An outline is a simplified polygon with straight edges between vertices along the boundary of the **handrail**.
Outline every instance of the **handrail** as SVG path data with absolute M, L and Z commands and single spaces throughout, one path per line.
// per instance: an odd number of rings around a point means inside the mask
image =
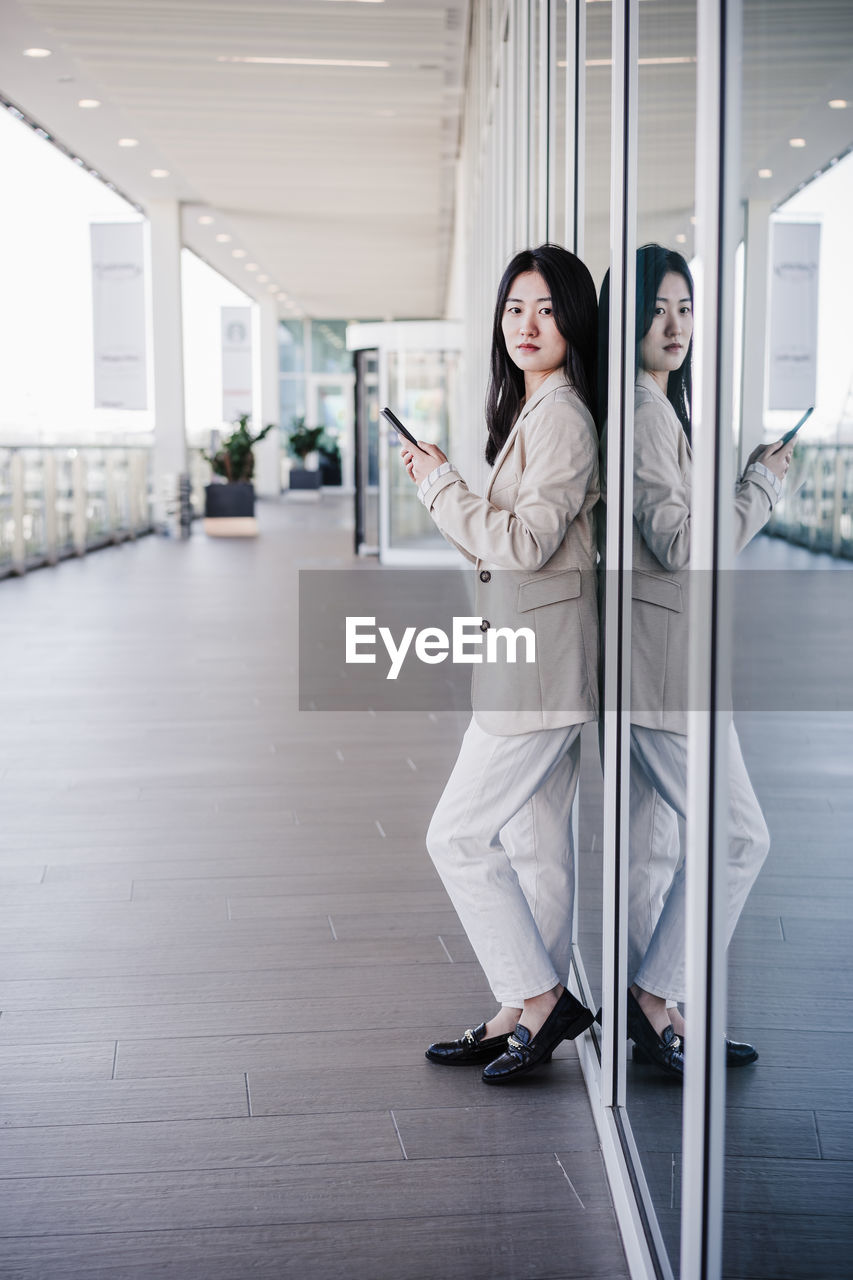
M 0 443 L 0 577 L 23 573 L 31 568 L 84 554 L 90 550 L 137 537 L 152 530 L 151 448 L 137 445 L 16 442 Z
M 788 479 L 785 492 L 773 512 L 767 528 L 768 533 L 794 543 L 841 558 L 853 558 L 853 444 L 817 443 L 799 446 Z

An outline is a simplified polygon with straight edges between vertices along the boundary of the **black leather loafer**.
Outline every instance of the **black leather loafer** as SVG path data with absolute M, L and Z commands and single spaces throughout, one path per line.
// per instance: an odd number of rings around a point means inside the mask
M 484 1039 L 485 1023 L 481 1023 L 478 1027 L 466 1030 L 461 1038 L 451 1042 L 438 1042 L 429 1046 L 425 1053 L 426 1058 L 433 1062 L 444 1064 L 477 1064 L 491 1061 L 505 1050 L 509 1036 L 505 1034 Z
M 534 1037 L 520 1022 L 508 1039 L 506 1052 L 485 1068 L 482 1079 L 489 1084 L 509 1083 L 550 1059 L 554 1049 L 560 1041 L 574 1039 L 590 1026 L 595 1016 L 568 992 L 564 991 L 551 1013 Z
M 660 1068 L 666 1074 L 683 1080 L 684 1062 L 682 1042 L 671 1026 L 667 1026 L 660 1037 L 648 1020 L 638 1002 L 629 989 L 627 1007 L 627 1028 L 629 1037 L 644 1051 L 649 1061 Z
M 726 1038 L 725 1042 L 726 1050 L 726 1068 L 733 1068 L 742 1067 L 753 1063 L 759 1059 L 758 1051 L 751 1044 L 732 1041 Z M 651 1064 L 652 1060 L 641 1046 L 635 1043 L 633 1047 L 632 1056 L 633 1061 L 639 1064 Z M 682 1055 L 686 1050 L 684 1037 L 681 1037 Z

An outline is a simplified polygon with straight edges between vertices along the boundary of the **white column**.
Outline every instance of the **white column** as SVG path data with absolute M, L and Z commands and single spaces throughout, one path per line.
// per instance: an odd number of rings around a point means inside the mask
M 176 510 L 178 477 L 188 469 L 185 419 L 181 282 L 181 247 L 180 205 L 175 201 L 150 201 L 148 206 L 151 295 L 155 430 L 153 466 L 155 527 L 166 527 L 168 512 Z
M 273 297 L 263 297 L 257 303 L 258 323 L 256 327 L 254 384 L 255 390 L 253 401 L 255 408 L 253 434 L 271 422 L 280 423 L 279 381 L 278 308 Z M 254 448 L 255 460 L 254 482 L 257 495 L 264 497 L 278 497 L 281 491 L 281 445 L 280 432 L 277 428 Z
M 742 364 L 741 389 L 741 424 L 739 454 L 739 470 L 743 467 L 750 453 L 764 438 L 763 420 L 764 416 L 767 348 L 769 283 L 769 248 L 771 205 L 769 201 L 749 200 L 746 207 Z

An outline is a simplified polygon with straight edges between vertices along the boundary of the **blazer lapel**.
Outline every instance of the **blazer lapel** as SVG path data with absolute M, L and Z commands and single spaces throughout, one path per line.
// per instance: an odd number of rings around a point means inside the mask
M 549 375 L 530 399 L 525 402 L 503 445 L 496 458 L 486 487 L 485 498 L 489 498 L 494 482 L 500 469 L 515 441 L 520 423 L 539 402 L 548 394 L 563 385 L 570 385 L 569 380 L 561 368 Z

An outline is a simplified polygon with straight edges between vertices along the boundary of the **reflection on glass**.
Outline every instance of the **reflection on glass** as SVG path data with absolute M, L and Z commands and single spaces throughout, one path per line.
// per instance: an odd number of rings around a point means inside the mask
M 696 4 L 644 4 L 639 13 L 636 223 L 637 244 L 678 249 L 641 248 L 637 256 L 634 314 L 635 358 L 631 636 L 631 759 L 628 835 L 628 1025 L 627 1104 L 630 1123 L 671 1268 L 679 1267 L 682 1105 L 685 1019 L 684 855 L 688 742 L 687 681 L 692 464 L 691 433 L 693 282 L 686 255 L 692 252 L 695 168 L 696 70 Z
M 611 4 L 605 0 L 586 8 L 587 45 L 579 54 L 588 67 L 583 82 L 586 162 L 579 174 L 582 185 L 579 201 L 583 226 L 578 228 L 581 255 L 599 288 L 607 266 L 609 249 L 608 230 L 610 179 L 610 72 Z M 602 946 L 603 785 L 597 728 L 587 727 L 583 732 L 578 812 L 579 880 L 578 891 L 578 940 L 592 1006 L 598 1008 L 603 1003 L 601 966 Z M 603 508 L 599 506 L 598 533 L 602 554 L 605 531 Z M 565 32 L 558 46 L 560 58 L 565 55 Z
M 436 444 L 446 453 L 450 452 L 449 417 L 457 399 L 458 356 L 456 352 L 427 352 L 395 351 L 388 355 L 389 398 L 396 414 L 417 439 Z M 388 432 L 388 448 L 394 454 L 389 469 L 390 500 L 389 507 L 389 546 L 418 550 L 443 550 L 447 545 L 417 495 L 404 469 L 396 456 L 399 446 L 396 436 Z
M 825 552 L 843 553 L 849 533 L 850 485 L 845 474 L 851 416 L 846 400 L 853 380 L 853 354 L 849 343 L 851 166 L 843 157 L 853 141 L 853 110 L 831 105 L 852 95 L 838 90 L 837 67 L 853 45 L 853 8 L 848 4 L 794 6 L 784 24 L 771 0 L 757 0 L 744 7 L 743 45 L 744 91 L 738 141 L 743 161 L 732 202 L 746 207 L 740 432 L 740 460 L 784 434 L 810 404 L 816 407 L 809 426 L 801 432 L 773 521 L 779 538 L 756 537 L 735 564 L 733 659 L 735 689 L 748 693 L 750 711 L 735 711 L 745 760 L 758 789 L 771 839 L 769 854 L 728 952 L 728 1029 L 737 1039 L 754 1042 L 761 1058 L 750 1070 L 727 1072 L 726 1183 L 722 1273 L 751 1276 L 838 1277 L 850 1274 L 853 1237 L 849 1187 L 853 1084 L 850 1025 L 853 882 L 850 878 L 850 779 L 853 772 L 853 705 L 850 699 L 848 609 L 853 587 L 849 564 Z M 796 362 L 784 378 L 772 329 L 777 321 L 803 320 L 776 291 L 773 219 L 820 224 L 820 248 L 804 265 L 795 242 L 787 263 L 816 272 L 817 300 Z M 793 370 L 798 386 L 790 399 L 779 395 Z M 780 208 L 778 202 L 802 185 L 796 196 Z

